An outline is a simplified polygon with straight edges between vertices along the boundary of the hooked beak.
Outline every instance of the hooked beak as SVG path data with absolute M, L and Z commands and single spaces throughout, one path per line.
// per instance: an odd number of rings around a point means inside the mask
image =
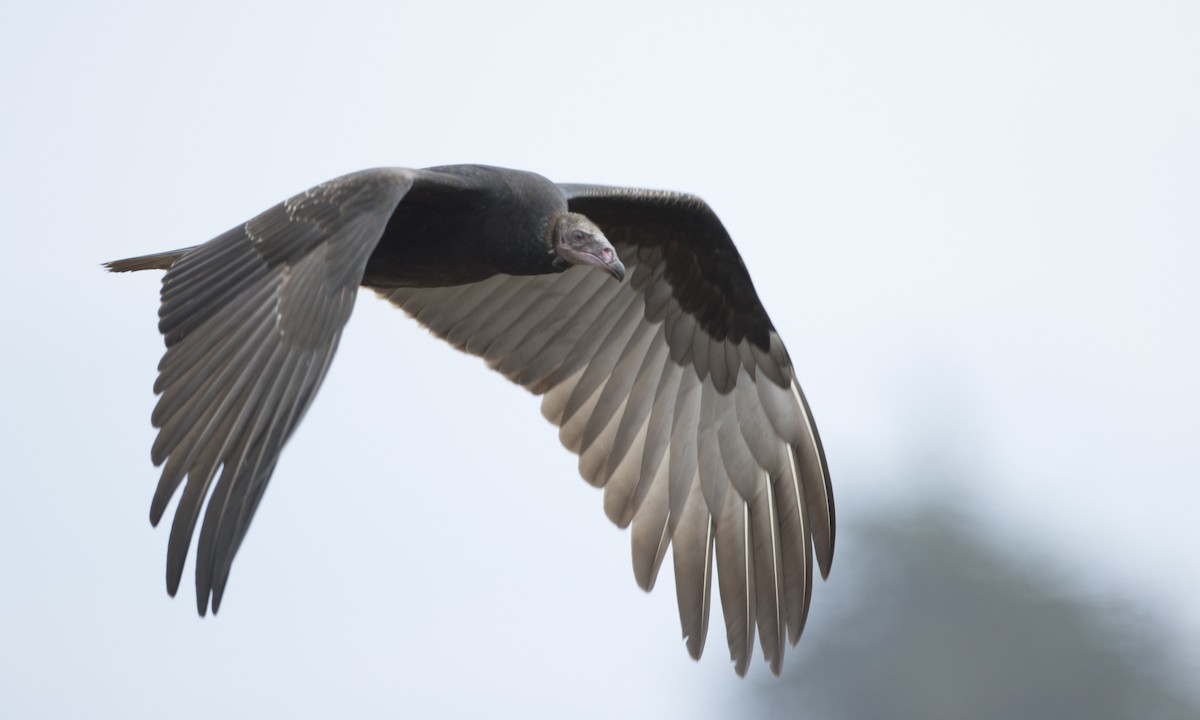
M 625 276 L 625 268 L 623 264 L 615 255 L 610 263 L 601 266 L 615 278 L 619 282 L 623 280 Z
M 574 247 L 565 245 L 559 247 L 558 253 L 561 258 L 572 264 L 587 265 L 594 266 L 607 272 L 619 281 L 623 280 L 626 273 L 625 268 L 611 244 L 604 237 L 590 237 L 586 242 Z

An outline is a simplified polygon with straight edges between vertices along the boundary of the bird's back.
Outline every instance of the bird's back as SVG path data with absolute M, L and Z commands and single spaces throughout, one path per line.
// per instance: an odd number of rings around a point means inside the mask
M 374 288 L 451 286 L 480 281 L 498 273 L 521 275 L 554 272 L 548 234 L 551 219 L 566 209 L 566 200 L 555 184 L 534 173 L 477 165 L 453 165 L 419 170 L 404 203 L 397 208 L 367 266 L 363 284 Z

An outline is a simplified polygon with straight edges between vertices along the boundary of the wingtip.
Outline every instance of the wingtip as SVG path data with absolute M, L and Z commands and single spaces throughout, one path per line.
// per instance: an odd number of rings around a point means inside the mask
M 804 621 L 802 621 L 797 625 L 788 624 L 787 633 L 788 644 L 793 647 L 797 646 L 802 634 Z
M 836 531 L 836 521 L 832 501 L 832 495 L 828 494 L 830 511 L 828 515 L 828 543 L 826 552 L 815 552 L 818 567 L 822 580 L 827 580 L 831 569 L 835 553 Z
M 827 581 L 830 573 L 832 560 L 832 554 L 828 558 L 818 558 L 819 571 L 823 581 Z

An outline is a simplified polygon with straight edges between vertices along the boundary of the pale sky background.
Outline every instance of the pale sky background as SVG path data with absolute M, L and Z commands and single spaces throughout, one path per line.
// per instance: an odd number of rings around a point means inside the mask
M 158 274 L 108 276 L 99 262 L 203 242 L 305 187 L 361 167 L 479 162 L 535 170 L 553 179 L 687 190 L 705 197 L 727 225 L 793 358 L 827 445 L 843 536 L 854 534 L 857 520 L 941 492 L 1048 573 L 1078 576 L 1099 601 L 1133 605 L 1127 630 L 1163 629 L 1175 639 L 1180 677 L 1200 670 L 1200 282 L 1200 5 L 1193 2 L 1020 2 L 665 3 L 11 3 L 0 26 L 0 239 L 3 243 L 0 534 L 0 716 L 17 717 L 383 716 L 713 717 L 771 685 L 735 678 L 717 613 L 699 667 L 685 654 L 668 567 L 649 597 L 633 583 L 627 534 L 612 527 L 532 397 L 364 292 L 321 393 L 285 453 L 236 563 L 220 617 L 196 618 L 190 563 L 179 599 L 169 600 L 163 584 L 167 530 L 149 527 L 152 384 L 162 345 L 156 330 Z M 852 634 L 818 588 L 809 627 Z M 967 471 L 920 485 L 911 468 L 950 463 Z M 829 583 L 856 574 L 853 554 L 837 555 Z

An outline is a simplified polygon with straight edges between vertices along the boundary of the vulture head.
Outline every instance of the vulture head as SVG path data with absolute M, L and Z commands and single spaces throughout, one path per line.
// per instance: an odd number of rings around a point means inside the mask
M 562 271 L 573 265 L 592 265 L 604 270 L 620 281 L 625 277 L 625 269 L 614 248 L 597 226 L 581 213 L 566 212 L 558 216 L 551 229 L 551 241 L 555 257 L 553 264 L 556 270 Z

